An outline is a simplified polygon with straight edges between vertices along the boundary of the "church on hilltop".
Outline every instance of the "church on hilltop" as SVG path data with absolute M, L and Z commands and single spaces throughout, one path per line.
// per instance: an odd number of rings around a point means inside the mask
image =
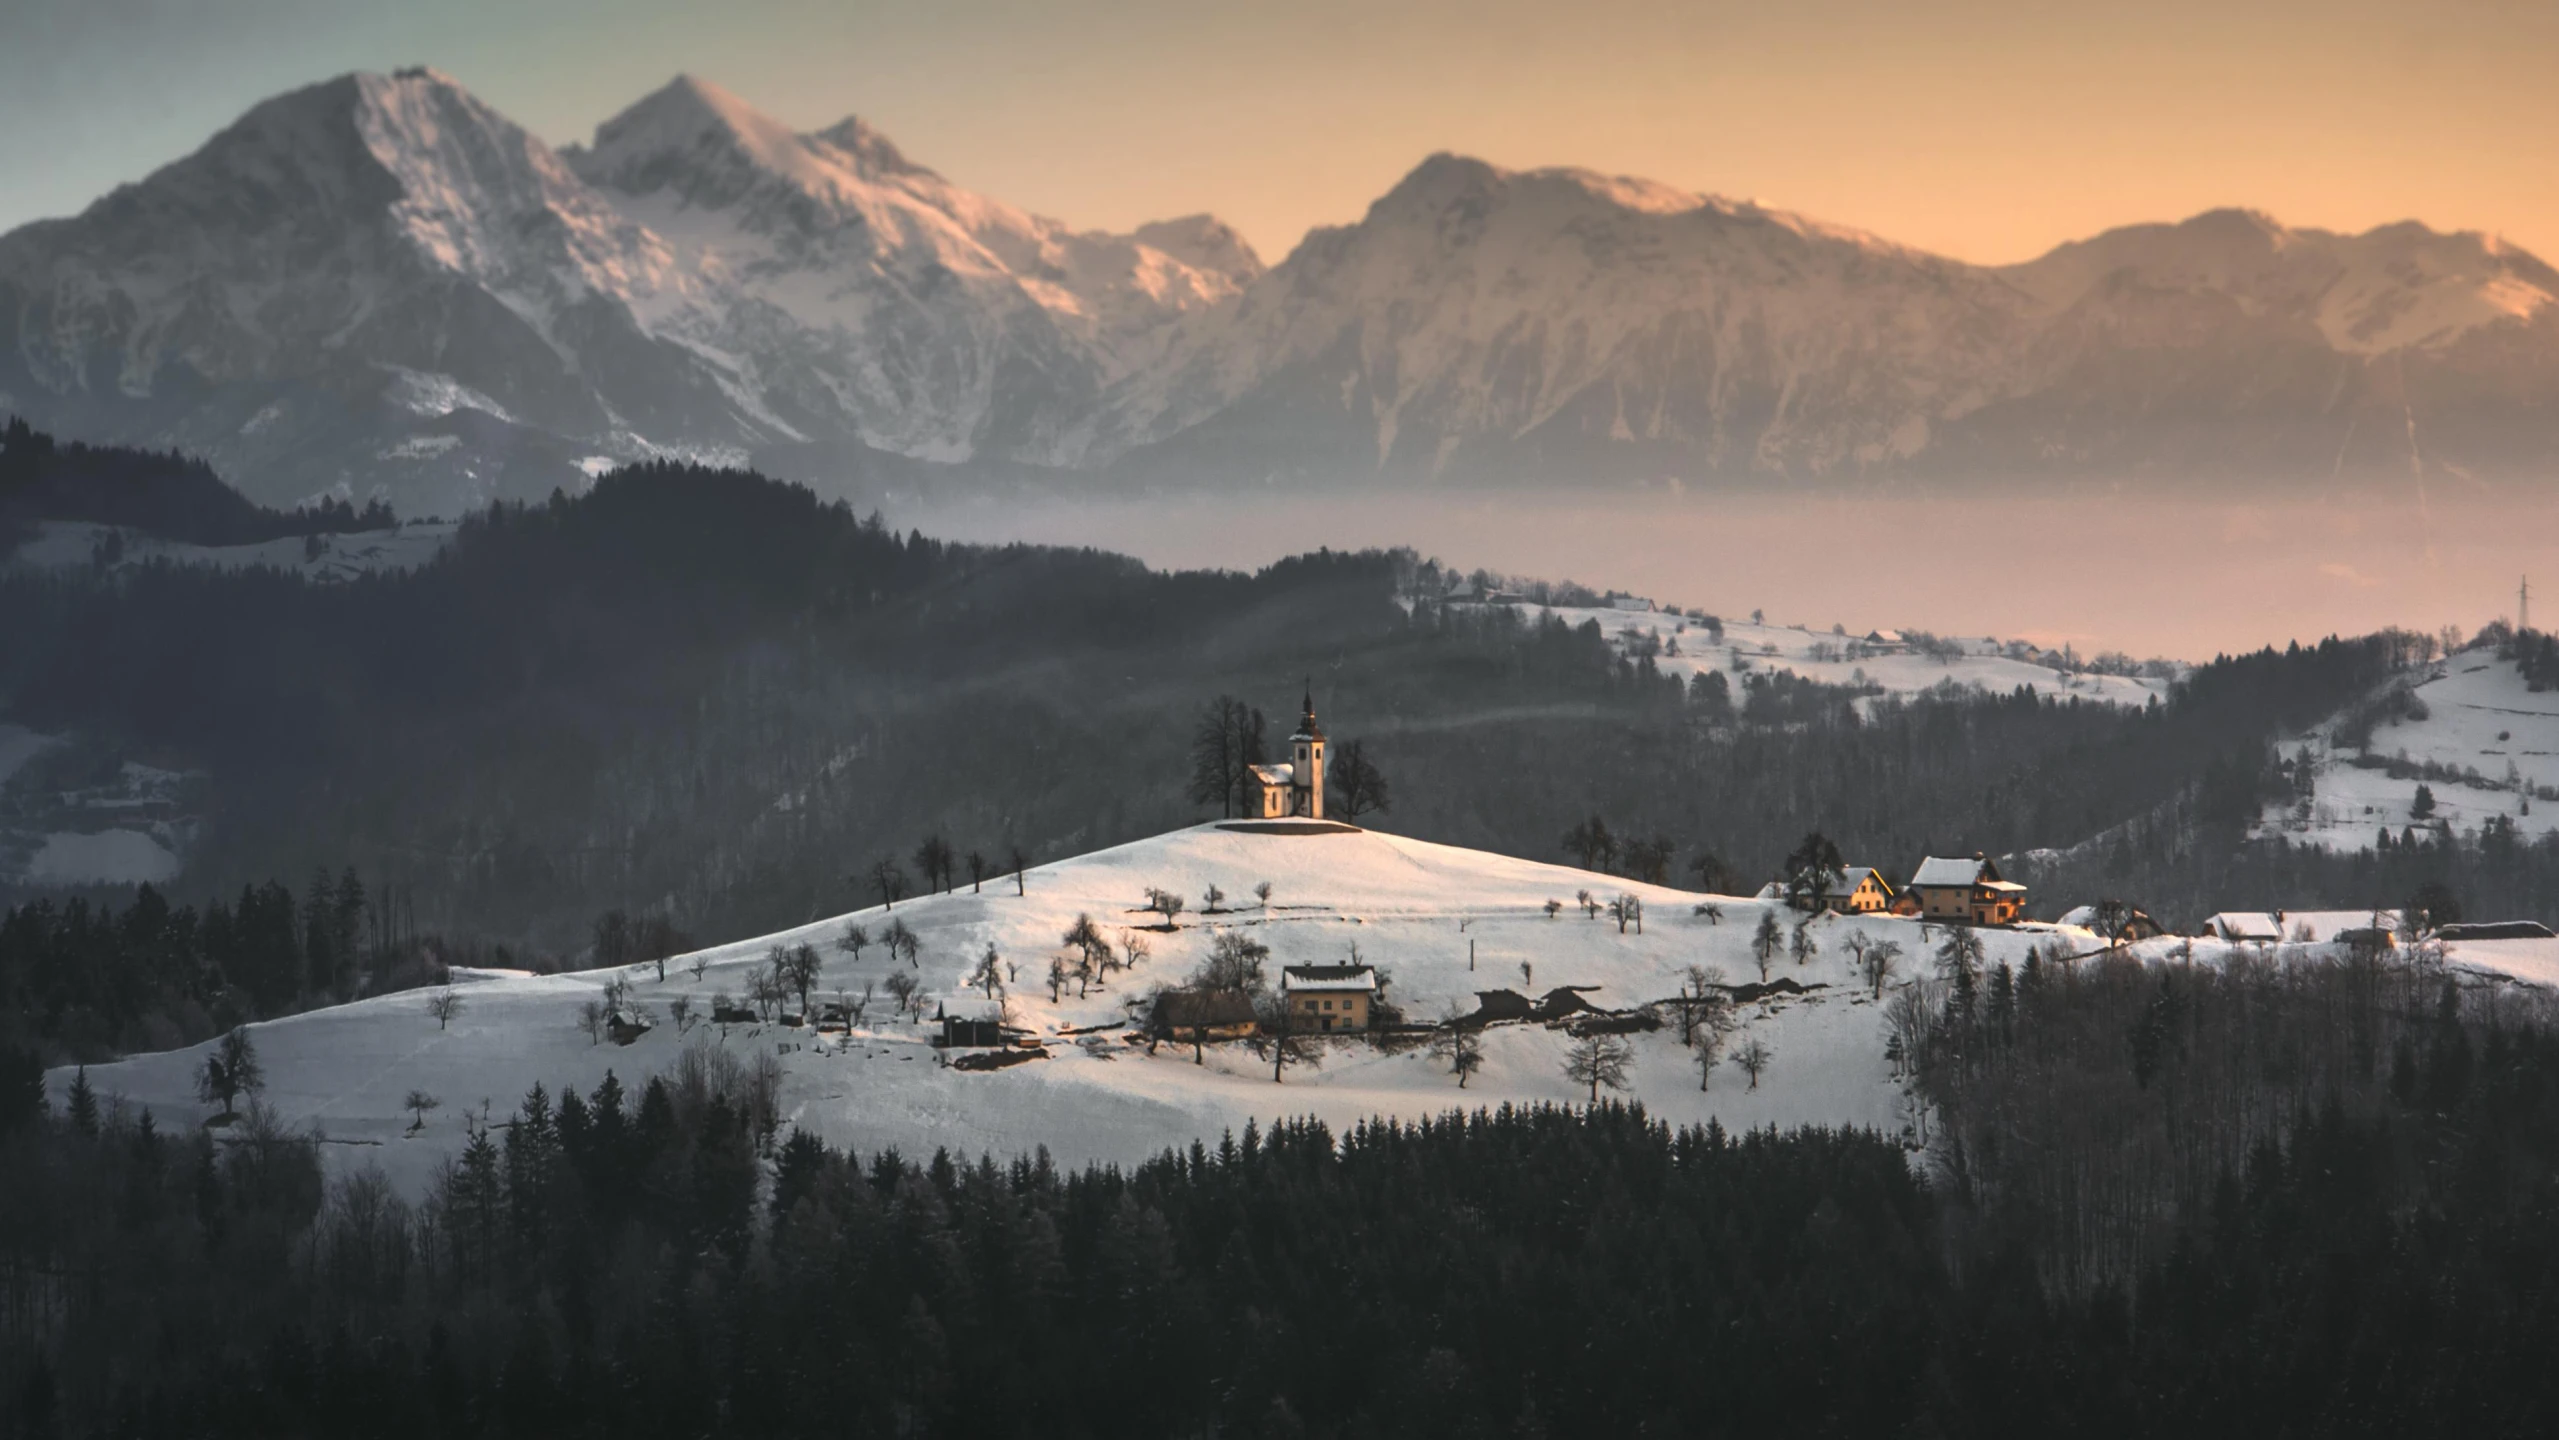
M 1289 739 L 1290 762 L 1249 766 L 1245 813 L 1248 818 L 1269 819 L 1300 817 L 1311 819 L 1325 818 L 1326 740 L 1315 715 L 1309 684 L 1299 724 Z

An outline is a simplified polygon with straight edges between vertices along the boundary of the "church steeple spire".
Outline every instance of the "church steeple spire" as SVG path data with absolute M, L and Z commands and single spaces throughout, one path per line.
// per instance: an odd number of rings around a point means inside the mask
M 1306 682 L 1301 717 L 1298 728 L 1292 738 L 1298 738 L 1322 740 L 1323 733 L 1318 723 L 1311 695 L 1311 676 Z
M 1306 684 L 1301 718 L 1297 730 L 1290 738 L 1291 760 L 1291 809 L 1293 814 L 1314 819 L 1323 819 L 1326 779 L 1325 770 L 1327 743 L 1316 717 L 1312 699 L 1310 676 Z

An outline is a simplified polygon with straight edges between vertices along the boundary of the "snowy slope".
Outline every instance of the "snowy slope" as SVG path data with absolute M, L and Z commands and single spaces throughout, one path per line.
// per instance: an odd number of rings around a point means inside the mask
M 1047 459 L 1089 414 L 1100 385 L 1155 348 L 1174 318 L 1223 298 L 1261 270 L 1248 246 L 1209 216 L 1158 224 L 1134 237 L 1079 231 L 963 189 L 916 163 L 858 117 L 814 134 L 798 134 L 711 83 L 682 76 L 598 128 L 593 147 L 568 151 L 566 159 L 621 210 L 670 240 L 698 287 L 687 303 L 643 307 L 652 326 L 716 360 L 785 434 L 853 432 L 878 447 L 934 458 L 963 459 L 981 451 Z
M 2433 795 L 2436 819 L 2458 831 L 2474 831 L 2495 816 L 2511 820 L 2520 839 L 2536 839 L 2559 828 L 2559 694 L 2531 692 L 2516 666 L 2484 650 L 2465 650 L 2434 667 L 2412 692 L 2424 710 L 2422 719 L 2402 712 L 2375 725 L 2366 752 L 2340 747 L 2333 740 L 2338 721 L 2331 721 L 2283 745 L 2288 760 L 2306 748 L 2313 760 L 2312 793 L 2307 803 L 2270 804 L 2260 823 L 2296 842 L 2349 851 L 2374 844 L 2379 829 L 2421 824 L 2410 812 L 2421 782 Z M 2421 768 L 2429 763 L 2463 773 L 2464 779 L 2427 778 Z
M 192 154 L 66 218 L 0 235 L 0 404 L 63 434 L 194 450 L 270 504 L 337 487 L 429 515 L 572 483 L 581 460 L 804 447 L 854 466 L 875 449 L 921 460 L 1073 467 L 1190 489 L 1300 477 L 1591 485 L 1879 476 L 2301 479 L 2544 476 L 2558 455 L 2559 272 L 2492 237 L 2400 223 L 2355 236 L 2290 229 L 2245 210 L 2110 231 L 2015 267 L 1976 267 L 1761 206 L 1578 169 L 1511 171 L 1455 155 L 1430 156 L 1353 224 L 1317 230 L 1269 272 L 1232 230 L 1206 215 L 1156 222 L 1126 235 L 1081 231 L 952 184 L 857 118 L 801 134 L 704 81 L 680 77 L 600 126 L 591 145 L 556 152 L 438 72 L 349 75 L 263 102 Z
M 741 459 L 754 444 L 811 440 L 866 444 L 944 459 L 979 453 L 1044 458 L 1089 418 L 1101 384 L 1159 346 L 1168 320 L 1227 294 L 1261 268 L 1247 245 L 1208 216 L 1161 222 L 1135 237 L 1080 233 L 964 191 L 910 162 L 859 120 L 798 136 L 709 85 L 680 79 L 608 124 L 576 159 L 596 180 L 441 73 L 423 70 L 345 76 L 264 102 L 191 154 L 67 220 L 41 222 L 0 237 L 0 403 L 67 435 L 182 447 L 211 458 L 253 498 L 282 504 L 334 486 L 430 515 L 574 483 L 581 460 L 679 454 Z
M 1575 628 L 1594 621 L 1629 656 L 1650 655 L 1661 671 L 1687 676 L 1721 670 L 1736 689 L 1750 671 L 1785 671 L 1828 685 L 1873 685 L 1888 694 L 1910 696 L 1948 684 L 2005 693 L 2024 685 L 2054 695 L 2138 706 L 2166 697 L 2173 682 L 2159 677 L 2063 673 L 2035 660 L 2029 647 L 2010 648 L 1981 637 L 1963 641 L 1964 654 L 1939 659 L 1896 644 L 1851 656 L 1851 637 L 1801 627 L 1723 619 L 1722 640 L 1674 611 L 1523 605 L 1523 616 L 1550 615 Z
M 1318 232 L 1236 302 L 1191 325 L 1162 362 L 1118 393 L 1106 446 L 1136 447 L 1208 426 L 1231 443 L 1269 443 L 1300 459 L 1322 453 L 1366 467 L 1440 472 L 1485 446 L 1520 447 L 1563 461 L 1603 448 L 1706 469 L 1831 471 L 1916 453 L 1931 417 L 1978 407 L 2004 365 L 1998 349 L 2030 301 L 1986 272 L 1782 212 L 1569 168 L 1515 172 L 1445 153 L 1423 163 L 1352 226 Z
M 1319 232 L 1232 303 L 1193 320 L 1161 362 L 1115 390 L 1099 452 L 1130 449 L 1135 471 L 1336 472 L 1646 482 L 1849 474 L 2123 474 L 2160 468 L 2301 478 L 2542 468 L 2555 445 L 2542 394 L 2559 352 L 2559 272 L 2492 237 L 2399 224 L 2355 236 L 2289 229 L 2244 211 L 2115 230 L 2015 267 L 1974 267 L 1752 204 L 1568 168 L 1516 172 L 1446 154 L 1424 162 L 1354 225 Z
M 204 546 L 125 530 L 117 569 L 161 562 L 226 570 L 273 569 L 324 581 L 349 580 L 361 575 L 416 568 L 435 558 L 459 528 L 452 522 L 415 522 L 387 530 L 321 535 L 315 548 L 300 536 L 242 545 Z M 45 521 L 32 526 L 33 534 L 14 551 L 0 558 L 0 565 L 47 570 L 90 570 L 111 527 L 75 521 Z
M 1278 964 L 1343 961 L 1353 946 L 1391 975 L 1389 997 L 1423 1020 L 1486 989 L 1593 985 L 1592 1003 L 1620 1008 L 1676 994 L 1685 965 L 1716 964 L 1735 982 L 1757 978 L 1747 944 L 1763 906 L 1725 898 L 1720 925 L 1690 913 L 1699 897 L 1552 866 L 1366 832 L 1311 836 L 1244 835 L 1205 825 L 1030 871 L 1026 899 L 1010 885 L 898 903 L 894 913 L 923 937 L 920 974 L 934 1000 L 963 1015 L 994 1008 L 963 979 L 991 942 L 1021 973 L 1012 993 L 1024 1024 L 1051 1037 L 1050 1057 L 989 1074 L 942 1069 L 917 1025 L 883 1021 L 884 999 L 849 1044 L 777 1027 L 696 1025 L 695 1038 L 780 1059 L 789 1120 L 861 1148 L 1014 1152 L 1045 1144 L 1064 1160 L 1130 1160 L 1261 1117 L 1313 1113 L 1341 1123 L 1369 1114 L 1424 1115 L 1452 1105 L 1574 1099 L 1561 1067 L 1566 1036 L 1534 1025 L 1489 1030 L 1486 1068 L 1464 1092 L 1421 1051 L 1389 1056 L 1357 1041 L 1337 1040 L 1320 1069 L 1293 1070 L 1281 1087 L 1242 1045 L 1212 1047 L 1204 1066 L 1173 1045 L 1151 1057 L 1107 1028 L 1082 1045 L 1061 1032 L 1121 1022 L 1128 1001 L 1189 972 L 1221 929 L 1240 928 L 1268 943 Z M 669 1065 L 684 1043 L 665 1016 L 675 994 L 743 996 L 748 973 L 772 943 L 812 942 L 826 955 L 820 997 L 884 978 L 892 962 L 875 943 L 858 964 L 834 948 L 842 916 L 707 952 L 706 974 L 637 972 L 637 994 L 660 1024 L 629 1047 L 591 1044 L 573 1017 L 610 975 L 497 978 L 468 983 L 464 1012 L 440 1033 L 417 993 L 385 997 L 255 1026 L 271 1101 L 290 1122 L 321 1127 L 333 1158 L 377 1162 L 407 1183 L 421 1183 L 461 1139 L 460 1110 L 489 1101 L 502 1116 L 532 1084 L 593 1086 L 609 1067 L 629 1081 Z M 1673 1031 L 1639 1036 L 1632 1094 L 1675 1122 L 1720 1116 L 1728 1127 L 1829 1121 L 1898 1130 L 1904 1117 L 1885 1057 L 1882 1012 L 1854 989 L 1842 937 L 1858 926 L 1919 946 L 1913 921 L 1827 918 L 1816 925 L 1824 953 L 1803 968 L 1781 958 L 1774 974 L 1833 988 L 1746 1008 L 1751 1029 L 1777 1051 L 1758 1093 L 1728 1063 L 1705 1094 Z M 1049 1003 L 1045 965 L 1078 913 L 1152 941 L 1153 958 L 1085 996 Z M 92 1083 L 179 1122 L 206 1114 L 192 1094 L 202 1048 L 92 1068 Z M 1211 883 L 1243 898 L 1240 911 L 1183 915 L 1176 933 L 1144 932 L 1136 907 L 1150 884 L 1199 898 Z M 1621 934 L 1607 916 L 1546 918 L 1542 905 L 1584 889 L 1645 897 L 1646 932 Z M 421 1138 L 406 1140 L 401 1098 L 415 1087 L 445 1102 Z M 2015 960 L 2040 933 L 1990 933 L 1991 958 Z M 1249 895 L 1263 879 L 1276 887 L 1267 913 Z M 852 917 L 878 933 L 887 918 L 875 909 Z

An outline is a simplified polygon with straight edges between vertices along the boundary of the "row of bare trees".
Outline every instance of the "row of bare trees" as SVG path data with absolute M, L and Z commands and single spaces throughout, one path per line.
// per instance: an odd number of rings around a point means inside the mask
M 972 893 L 980 893 L 985 880 L 1010 875 L 1017 884 L 1017 895 L 1027 894 L 1026 872 L 1031 856 L 1019 844 L 1008 844 L 999 856 L 975 849 L 960 854 L 942 835 L 927 835 L 911 857 L 927 891 L 948 894 L 956 887 L 958 869 L 966 869 Z M 848 878 L 849 885 L 874 892 L 885 910 L 909 894 L 910 877 L 896 856 L 881 856 L 860 874 Z

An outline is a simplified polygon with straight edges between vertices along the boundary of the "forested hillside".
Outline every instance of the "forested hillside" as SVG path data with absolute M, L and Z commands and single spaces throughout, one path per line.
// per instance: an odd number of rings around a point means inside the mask
M 288 536 L 387 528 L 396 522 L 388 508 L 375 501 L 360 511 L 340 500 L 326 499 L 288 513 L 256 505 L 229 486 L 204 461 L 173 452 L 159 453 L 114 446 L 62 443 L 13 416 L 0 430 L 0 559 L 27 525 L 39 521 L 78 521 L 145 532 L 162 538 L 209 546 L 241 545 Z
M 2180 976 L 2123 961 L 1967 984 L 1959 958 L 1951 984 L 1913 1001 L 1917 1078 L 1940 1117 L 1923 1163 L 1871 1133 L 1675 1131 L 1623 1106 L 1511 1108 L 1335 1131 L 1301 1120 L 1170 1151 L 1137 1168 L 1063 1171 L 1043 1156 L 848 1154 L 779 1124 L 769 1070 L 701 1046 L 665 1074 L 529 1092 L 505 1126 L 483 1123 L 433 1194 L 414 1204 L 363 1168 L 328 1182 L 314 1140 L 254 1109 L 227 1136 L 166 1133 L 80 1084 L 54 1116 L 27 1074 L 0 1081 L 0 1411 L 26 1436 L 937 1435 L 1284 1436 L 2078 1434 L 2518 1435 L 2547 1433 L 2552 1408 L 2559 1053 L 2545 1011 L 2510 994 L 2414 1004 L 2443 976 L 2391 961 Z
M 2276 862 L 2240 853 L 2241 824 L 2286 782 L 2271 743 L 2386 681 L 2407 652 L 2389 636 L 2262 652 L 2197 667 L 2168 703 L 2137 710 L 2020 692 L 1872 696 L 1763 672 L 1683 681 L 1616 654 L 1597 627 L 1523 622 L 1511 610 L 1433 605 L 1409 553 L 1316 553 L 1245 574 L 1161 573 L 1098 551 L 957 546 L 905 534 L 755 475 L 662 465 L 621 471 L 584 496 L 484 512 L 425 568 L 320 587 L 287 576 L 146 565 L 116 577 L 0 578 L 0 687 L 16 721 L 150 763 L 210 774 L 205 834 L 172 897 L 183 903 L 353 867 L 372 897 L 397 896 L 404 928 L 497 937 L 536 954 L 575 955 L 608 909 L 653 916 L 707 942 L 833 912 L 856 899 L 855 873 L 937 836 L 964 853 L 1070 855 L 1217 814 L 1190 799 L 1192 730 L 1217 695 L 1269 712 L 1280 731 L 1306 678 L 1336 742 L 1361 741 L 1394 803 L 1363 822 L 1433 839 L 1553 860 L 1565 830 L 1596 815 L 1635 845 L 1614 862 L 1723 886 L 1756 885 L 1810 829 L 1834 838 L 1852 862 L 1907 868 L 1923 850 L 2008 853 L 2115 837 L 2054 867 L 2039 912 L 2117 892 L 2172 920 L 2224 907 L 2227 877 Z M 2396 901 L 2415 878 L 2339 857 L 2292 860 L 2306 902 Z M 2547 913 L 2553 856 L 2526 845 L 2477 907 Z M 2394 865 L 2485 876 L 2480 844 Z M 260 974 L 313 973 L 302 961 L 266 961 Z

